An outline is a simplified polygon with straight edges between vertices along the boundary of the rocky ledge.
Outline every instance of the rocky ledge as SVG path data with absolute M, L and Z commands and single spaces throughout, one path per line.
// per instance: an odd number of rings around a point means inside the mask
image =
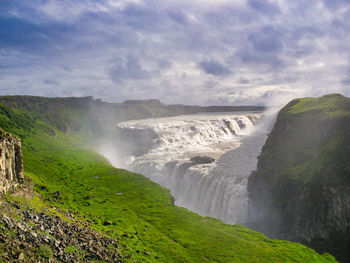
M 208 164 L 216 161 L 215 160 L 215 159 L 211 157 L 205 156 L 194 156 L 196 157 L 192 157 L 190 160 L 193 165 L 202 164 Z

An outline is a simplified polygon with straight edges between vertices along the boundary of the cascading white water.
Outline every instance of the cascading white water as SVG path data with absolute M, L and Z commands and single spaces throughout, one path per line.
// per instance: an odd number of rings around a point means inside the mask
M 199 114 L 165 118 L 158 118 L 123 122 L 118 124 L 119 128 L 132 132 L 133 131 L 152 130 L 157 135 L 152 139 L 151 148 L 146 153 L 136 156 L 129 156 L 127 160 L 128 169 L 141 173 L 154 181 L 170 190 L 175 199 L 175 204 L 189 209 L 202 215 L 216 217 L 228 223 L 243 223 L 247 216 L 248 205 L 247 182 L 249 174 L 256 168 L 257 157 L 266 138 L 266 130 L 254 129 L 254 123 L 263 115 L 259 113 L 229 113 L 227 114 Z

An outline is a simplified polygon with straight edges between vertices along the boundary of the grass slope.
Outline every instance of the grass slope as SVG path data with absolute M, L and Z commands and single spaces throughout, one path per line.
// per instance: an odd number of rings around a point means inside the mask
M 308 248 L 297 243 L 269 239 L 259 233 L 251 231 L 239 225 L 227 225 L 216 219 L 200 216 L 185 209 L 174 206 L 170 192 L 140 175 L 112 167 L 107 161 L 92 150 L 87 132 L 71 130 L 68 136 L 58 125 L 54 125 L 49 116 L 44 117 L 44 113 L 26 112 L 0 105 L 0 127 L 22 139 L 23 145 L 25 174 L 34 180 L 36 190 L 43 197 L 43 201 L 33 200 L 33 206 L 45 207 L 56 206 L 68 211 L 73 211 L 77 217 L 90 223 L 92 227 L 107 235 L 120 238 L 121 249 L 125 262 L 315 262 L 335 262 L 334 258 L 328 254 L 320 255 Z M 71 127 L 75 120 L 79 120 L 79 126 L 84 125 L 85 116 L 80 112 L 67 107 L 64 113 L 56 112 L 57 119 L 64 119 Z

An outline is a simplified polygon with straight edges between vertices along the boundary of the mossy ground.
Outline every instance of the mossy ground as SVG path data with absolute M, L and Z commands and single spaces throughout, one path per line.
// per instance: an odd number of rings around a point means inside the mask
M 68 135 L 51 123 L 57 120 L 49 121 L 40 114 L 0 106 L 0 126 L 22 139 L 25 174 L 34 180 L 36 191 L 42 196 L 42 200 L 36 197 L 32 201 L 24 200 L 36 208 L 55 206 L 67 211 L 71 211 L 80 219 L 89 222 L 92 227 L 109 236 L 120 237 L 121 251 L 125 262 L 314 262 L 335 262 L 334 258 L 328 254 L 320 255 L 308 248 L 297 243 L 269 239 L 259 233 L 251 231 L 241 226 L 224 224 L 220 221 L 209 217 L 202 217 L 185 209 L 172 205 L 170 192 L 140 175 L 112 167 L 105 159 L 94 152 L 86 131 L 73 131 Z M 85 118 L 78 118 L 82 114 L 71 109 L 65 109 L 69 112 L 70 122 L 74 119 L 80 122 Z
M 349 98 L 345 97 L 340 94 L 329 94 L 318 98 L 309 97 L 311 98 L 294 99 L 287 105 L 283 108 L 280 114 L 281 118 L 286 117 L 284 118 L 295 119 L 296 115 L 303 114 L 308 114 L 302 117 L 320 118 L 341 117 L 350 116 Z

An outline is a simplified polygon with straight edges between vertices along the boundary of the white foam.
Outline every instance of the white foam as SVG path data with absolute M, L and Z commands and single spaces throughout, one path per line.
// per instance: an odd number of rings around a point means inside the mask
M 154 181 L 170 190 L 175 199 L 175 204 L 189 209 L 202 215 L 217 217 L 228 223 L 243 223 L 247 217 L 248 203 L 247 182 L 249 175 L 256 167 L 257 157 L 266 138 L 266 129 L 255 129 L 254 123 L 263 116 L 259 113 L 234 113 L 230 114 L 213 114 L 185 115 L 176 117 L 139 120 L 123 122 L 118 124 L 120 128 L 130 130 L 136 129 L 141 130 L 153 130 L 157 136 L 152 143 L 153 147 L 146 153 L 140 156 L 128 156 L 128 169 L 141 173 Z M 190 159 L 196 156 L 206 156 L 214 158 L 216 162 L 197 164 L 193 164 Z

